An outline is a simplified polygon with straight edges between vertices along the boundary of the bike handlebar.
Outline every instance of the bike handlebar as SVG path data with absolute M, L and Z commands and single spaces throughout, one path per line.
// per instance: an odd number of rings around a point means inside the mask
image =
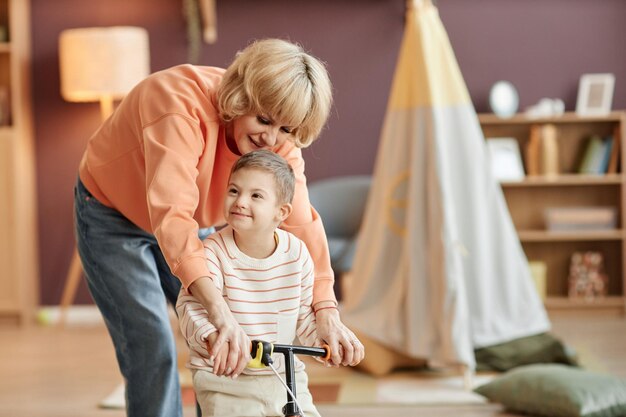
M 306 355 L 320 357 L 324 360 L 329 360 L 331 355 L 331 348 L 326 344 L 321 347 L 314 347 L 279 344 L 273 344 L 268 342 L 257 340 L 252 340 L 251 345 L 251 356 L 254 358 L 248 363 L 248 367 L 253 368 L 263 368 L 274 362 L 271 357 L 274 352 L 276 353 L 289 354 L 289 353 Z

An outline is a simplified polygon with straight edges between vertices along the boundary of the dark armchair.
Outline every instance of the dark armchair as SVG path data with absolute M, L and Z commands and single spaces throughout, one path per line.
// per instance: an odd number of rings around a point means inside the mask
M 371 176 L 344 176 L 330 178 L 313 182 L 308 185 L 310 201 L 321 216 L 328 239 L 332 267 L 338 281 L 342 273 L 351 269 L 356 247 L 357 237 L 361 224 L 371 183 Z M 340 286 L 335 287 L 339 298 Z

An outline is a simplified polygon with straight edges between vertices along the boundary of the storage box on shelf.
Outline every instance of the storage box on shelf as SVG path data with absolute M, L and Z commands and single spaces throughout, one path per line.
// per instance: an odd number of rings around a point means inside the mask
M 36 215 L 34 147 L 29 83 L 30 65 L 29 51 L 30 47 L 30 13 L 28 0 L 0 0 L 0 220 L 0 322 L 7 321 L 21 323 L 31 322 L 34 316 L 38 294 L 38 269 Z
M 614 112 L 605 117 L 582 117 L 570 112 L 559 117 L 540 119 L 530 119 L 523 115 L 502 119 L 490 114 L 479 114 L 479 119 L 485 138 L 498 137 L 513 137 L 519 144 L 527 175 L 530 170 L 538 175 L 528 175 L 522 181 L 502 182 L 502 188 L 514 223 L 528 259 L 544 263 L 547 268 L 546 289 L 547 295 L 545 303 L 548 308 L 596 308 L 625 311 L 626 271 L 626 239 L 624 231 L 626 203 L 626 182 L 622 166 L 624 162 L 624 137 L 626 116 L 624 112 Z M 605 271 L 608 277 L 608 295 L 591 300 L 568 299 L 568 279 L 571 257 L 574 252 L 596 251 L 603 254 Z M 619 157 L 617 163 L 598 174 L 581 174 L 581 165 L 592 136 L 604 138 L 612 137 L 615 157 Z M 550 152 L 556 152 L 549 163 L 544 162 L 530 143 L 543 129 L 551 135 Z M 565 213 L 580 210 L 580 224 L 574 223 L 548 228 L 548 222 L 564 207 Z M 598 227 L 590 227 L 588 213 L 601 210 L 614 211 L 616 216 L 608 222 L 598 220 Z M 539 167 L 543 161 L 550 169 L 542 171 Z

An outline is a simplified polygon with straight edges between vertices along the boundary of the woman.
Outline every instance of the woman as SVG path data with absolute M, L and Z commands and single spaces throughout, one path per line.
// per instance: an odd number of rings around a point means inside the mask
M 238 376 L 249 361 L 249 340 L 230 312 L 220 293 L 209 279 L 201 239 L 206 236 L 203 228 L 223 224 L 222 207 L 228 174 L 234 161 L 241 155 L 257 149 L 269 149 L 284 157 L 295 170 L 297 181 L 292 213 L 281 227 L 293 233 L 307 244 L 315 265 L 314 306 L 320 336 L 333 350 L 333 364 L 355 365 L 363 358 L 364 349 L 354 334 L 341 323 L 333 290 L 333 278 L 324 230 L 318 215 L 309 203 L 301 148 L 310 145 L 318 136 L 327 119 L 332 100 L 330 81 L 323 65 L 296 45 L 281 40 L 271 39 L 255 42 L 239 53 L 228 69 L 182 65 L 153 74 L 137 85 L 91 138 L 79 167 L 79 179 L 75 191 L 75 211 L 77 242 L 91 294 L 103 315 L 115 346 L 118 362 L 127 384 L 127 412 L 129 416 L 182 416 L 174 338 L 168 318 L 167 301 L 174 305 L 181 283 L 202 303 L 219 332 L 213 351 L 228 343 L 228 365 L 223 375 Z

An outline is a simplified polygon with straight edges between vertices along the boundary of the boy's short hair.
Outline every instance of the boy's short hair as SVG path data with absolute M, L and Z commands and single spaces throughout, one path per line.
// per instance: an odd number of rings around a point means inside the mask
M 332 89 L 329 77 L 324 64 L 314 57 L 308 54 L 298 45 L 279 39 L 266 39 L 254 42 L 238 53 L 235 59 L 225 72 L 218 91 L 218 107 L 220 116 L 223 122 L 227 123 L 238 117 L 251 113 L 255 113 L 275 119 L 291 127 L 295 145 L 302 148 L 309 146 L 319 135 L 328 117 L 332 103 Z
M 293 199 L 295 190 L 295 175 L 292 168 L 285 159 L 273 152 L 266 150 L 257 150 L 245 154 L 236 161 L 231 170 L 230 176 L 237 171 L 245 168 L 254 169 L 258 169 L 269 173 L 273 176 L 277 191 L 277 199 L 280 204 L 291 203 Z

